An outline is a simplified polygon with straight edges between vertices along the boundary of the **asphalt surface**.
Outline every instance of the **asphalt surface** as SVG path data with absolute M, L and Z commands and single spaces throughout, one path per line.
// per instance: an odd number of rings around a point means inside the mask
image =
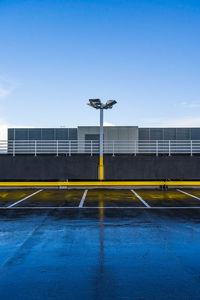
M 154 190 L 150 191 L 148 190 L 144 190 L 142 191 L 138 191 L 138 193 L 142 198 L 143 200 L 147 201 L 150 206 L 153 207 L 174 207 L 172 206 L 179 207 L 200 206 L 200 200 L 198 200 L 190 196 L 180 192 L 176 190 L 165 191 Z M 190 191 L 186 190 L 187 193 L 193 194 L 193 191 L 189 190 Z
M 0 190 L 0 206 L 3 207 L 7 206 L 12 203 L 29 195 L 34 192 L 30 190 Z
M 132 190 L 119 190 L 121 191 L 113 190 L 89 190 L 86 197 L 84 205 L 87 207 L 138 207 L 144 207 L 143 203 L 130 191 Z
M 4 191 L 4 196 L 0 197 L 0 243 L 1 254 L 0 259 L 0 299 L 41 300 L 45 299 L 68 300 L 85 299 L 90 300 L 131 299 L 146 300 L 168 299 L 177 300 L 200 299 L 200 261 L 199 257 L 200 249 L 200 200 L 177 191 L 162 192 L 158 191 L 136 190 L 137 194 L 152 207 L 148 208 L 131 190 L 115 191 L 70 191 L 42 191 L 22 201 L 20 201 L 35 192 L 34 190 L 24 191 Z M 183 190 L 190 195 L 200 196 L 200 192 L 196 190 Z M 78 207 L 82 200 L 84 208 Z M 170 208 L 179 205 L 181 208 Z M 83 202 L 83 193 L 85 197 Z
M 44 207 L 63 207 L 61 206 L 68 207 L 77 207 L 79 204 L 81 200 L 83 194 L 83 190 L 67 190 L 69 191 L 63 190 L 44 190 L 37 194 L 31 197 L 30 197 L 28 201 L 24 201 L 19 204 L 22 207 L 26 206 L 27 207 L 37 207 L 42 205 Z
M 62 190 L 10 190 L 0 190 L 0 208 L 17 208 L 57 208 L 73 208 L 81 206 L 83 208 L 96 208 L 100 207 L 109 208 L 121 208 L 119 207 L 128 208 L 172 208 L 181 207 L 179 208 L 191 207 L 200 208 L 200 190 L 192 189 L 182 189 L 180 190 L 176 189 L 167 191 L 151 190 L 143 189 L 145 190 L 105 190 Z

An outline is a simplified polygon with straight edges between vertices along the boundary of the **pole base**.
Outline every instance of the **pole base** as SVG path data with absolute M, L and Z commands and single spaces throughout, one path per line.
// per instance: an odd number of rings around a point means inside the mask
M 103 161 L 103 157 L 100 157 L 99 162 L 99 171 L 98 169 L 99 173 L 98 171 L 99 176 L 99 180 L 104 180 L 104 168 Z

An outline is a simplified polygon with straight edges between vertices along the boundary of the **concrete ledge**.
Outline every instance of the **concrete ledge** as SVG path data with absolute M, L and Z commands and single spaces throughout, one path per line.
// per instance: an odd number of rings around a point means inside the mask
M 43 187 L 50 188 L 54 187 L 57 188 L 84 188 L 84 189 L 88 187 L 95 188 L 119 188 L 124 187 L 128 188 L 137 187 L 157 187 L 162 185 L 166 185 L 174 188 L 177 187 L 200 187 L 200 181 L 96 181 L 64 182 L 55 182 L 51 181 L 53 182 L 0 182 L 0 188 L 5 187 L 17 187 L 39 188 Z

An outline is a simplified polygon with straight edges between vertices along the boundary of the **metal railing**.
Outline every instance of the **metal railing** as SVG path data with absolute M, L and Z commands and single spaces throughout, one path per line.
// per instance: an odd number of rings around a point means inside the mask
M 62 154 L 70 155 L 75 154 L 89 154 L 91 155 L 99 153 L 99 141 L 93 140 L 90 141 L 80 140 L 16 140 L 0 140 L 0 154 L 11 154 L 14 156 L 18 154 L 31 154 L 35 155 L 44 154 L 53 154 L 57 155 Z M 140 140 L 124 141 L 126 140 L 110 141 L 105 140 L 104 143 L 104 153 L 113 155 L 118 154 L 131 154 L 135 155 L 142 154 L 147 154 L 158 155 L 163 154 L 167 155 L 180 154 L 186 154 L 191 155 L 196 154 L 200 154 L 200 140 L 154 140 L 150 141 Z

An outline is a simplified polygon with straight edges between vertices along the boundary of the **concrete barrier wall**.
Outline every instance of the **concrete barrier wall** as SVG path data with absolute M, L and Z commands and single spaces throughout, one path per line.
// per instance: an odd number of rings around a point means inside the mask
M 186 156 L 182 155 L 176 156 L 140 156 L 122 155 L 113 157 L 111 156 L 104 159 L 106 171 L 105 173 L 106 179 L 118 180 L 161 180 L 165 179 L 178 180 L 200 180 L 200 156 Z
M 98 163 L 98 156 L 81 155 L 65 156 L 45 155 L 40 155 L 36 156 L 32 155 L 18 155 L 14 156 L 8 155 L 0 155 L 0 180 L 27 180 L 25 181 L 34 180 L 65 180 L 69 179 L 74 180 L 84 180 L 97 179 L 98 173 L 97 167 Z
M 63 156 L 45 155 L 40 155 L 36 156 L 30 155 L 17 155 L 14 157 L 10 155 L 0 155 L 0 181 L 9 180 L 68 180 L 96 180 L 98 177 L 98 156 L 82 155 Z M 138 156 L 124 155 L 116 156 L 104 155 L 105 173 L 105 180 L 161 180 L 165 179 L 178 180 L 200 180 L 200 156 L 189 157 L 191 156 L 157 156 Z

